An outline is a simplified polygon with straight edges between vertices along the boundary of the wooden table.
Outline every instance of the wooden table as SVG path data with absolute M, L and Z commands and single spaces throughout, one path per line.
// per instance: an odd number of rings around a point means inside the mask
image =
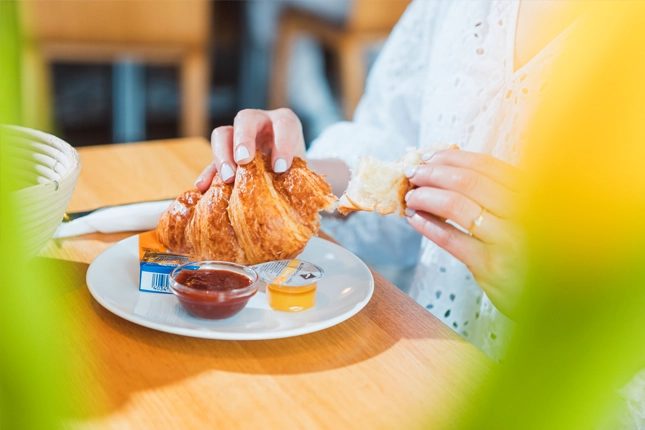
M 449 427 L 454 419 L 472 408 L 469 398 L 493 364 L 485 356 L 374 271 L 375 292 L 369 304 L 354 317 L 336 326 L 316 333 L 285 339 L 261 341 L 222 341 L 191 338 L 159 332 L 128 322 L 107 311 L 92 298 L 85 284 L 85 275 L 90 263 L 102 250 L 133 233 L 110 235 L 97 234 L 51 241 L 41 254 L 40 261 L 58 269 L 60 294 L 70 321 L 69 345 L 76 350 L 74 379 L 85 407 L 72 418 L 84 428 L 227 428 L 314 428 L 347 429 Z M 198 173 L 211 158 L 210 149 L 203 138 L 80 148 L 83 167 L 69 211 L 85 210 L 99 206 L 172 197 L 191 187 Z

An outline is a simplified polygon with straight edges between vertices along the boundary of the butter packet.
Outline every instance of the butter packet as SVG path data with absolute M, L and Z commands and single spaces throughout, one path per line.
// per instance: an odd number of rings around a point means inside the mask
M 139 291 L 155 293 L 172 294 L 169 285 L 169 278 L 170 274 L 176 267 L 195 260 L 192 256 L 168 252 L 167 248 L 157 240 L 156 231 L 149 231 L 139 235 L 139 248 L 140 268 Z

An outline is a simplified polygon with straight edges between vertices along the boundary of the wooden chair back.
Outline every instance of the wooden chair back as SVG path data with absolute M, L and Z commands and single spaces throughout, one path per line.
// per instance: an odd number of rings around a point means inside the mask
M 97 0 L 25 0 L 25 25 L 28 35 L 41 41 L 74 42 L 143 43 L 161 43 L 202 45 L 206 43 L 210 27 L 209 0 L 173 0 L 151 1 Z
M 354 31 L 390 31 L 399 19 L 411 0 L 354 0 L 352 4 L 348 22 L 347 23 L 347 28 Z
M 132 58 L 150 63 L 175 64 L 179 66 L 181 95 L 180 132 L 182 136 L 206 135 L 209 68 L 208 51 L 211 29 L 211 0 L 22 0 L 23 25 L 27 38 L 27 46 L 25 54 L 26 74 L 29 83 L 26 97 L 30 112 L 44 111 L 32 123 L 51 124 L 51 115 L 48 109 L 51 90 L 47 71 L 49 62 L 58 60 L 80 62 L 109 62 L 123 58 Z

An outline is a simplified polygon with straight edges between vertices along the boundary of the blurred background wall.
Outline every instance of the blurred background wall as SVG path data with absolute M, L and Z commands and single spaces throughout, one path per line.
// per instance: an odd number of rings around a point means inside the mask
M 410 0 L 259 0 L 237 1 L 173 0 L 24 0 L 22 4 L 27 40 L 24 64 L 23 108 L 27 125 L 57 134 L 75 146 L 170 138 L 197 135 L 208 136 L 214 127 L 230 123 L 238 110 L 245 108 L 292 107 L 302 119 L 308 143 L 329 124 L 351 116 L 363 89 L 365 77 L 381 45 Z

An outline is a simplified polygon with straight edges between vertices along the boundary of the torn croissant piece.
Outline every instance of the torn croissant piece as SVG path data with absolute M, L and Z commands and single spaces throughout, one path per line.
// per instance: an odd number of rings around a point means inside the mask
M 323 178 L 307 168 L 306 162 L 298 157 L 294 158 L 292 166 L 287 172 L 279 174 L 272 172 L 269 156 L 258 153 L 251 163 L 238 167 L 234 185 L 224 184 L 217 175 L 209 190 L 202 195 L 197 191 L 189 191 L 181 195 L 160 218 L 157 234 L 160 241 L 172 251 L 191 254 L 205 260 L 220 260 L 246 264 L 256 264 L 272 260 L 292 258 L 300 254 L 310 239 L 319 229 L 320 210 L 334 211 L 337 198 L 331 193 L 331 188 Z
M 352 177 L 346 191 L 338 203 L 338 211 L 345 215 L 354 211 L 375 211 L 382 215 L 395 213 L 402 216 L 406 213 L 405 194 L 414 187 L 405 175 L 405 171 L 409 167 L 416 166 L 422 163 L 421 156 L 425 153 L 445 149 L 459 149 L 458 145 L 451 145 L 447 147 L 437 147 L 429 149 L 410 150 L 401 158 L 394 162 L 384 162 L 369 156 L 361 158 L 356 168 L 352 173 Z

